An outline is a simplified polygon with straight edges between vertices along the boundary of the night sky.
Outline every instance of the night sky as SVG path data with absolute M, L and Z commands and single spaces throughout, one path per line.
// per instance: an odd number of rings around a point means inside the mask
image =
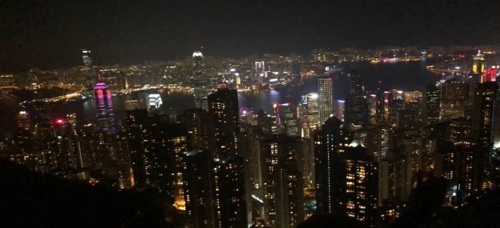
M 14 72 L 36 67 L 43 69 L 81 65 L 80 48 L 88 48 L 94 51 L 93 59 L 95 64 L 141 63 L 147 60 L 161 60 L 186 57 L 201 47 L 204 54 L 219 57 L 238 57 L 247 55 L 267 53 L 306 53 L 313 48 L 355 46 L 365 48 L 387 45 L 415 45 L 420 46 L 462 44 L 497 44 L 500 40 L 500 2 L 466 1 L 419 1 L 321 1 L 277 1 L 265 0 L 247 1 L 243 0 L 229 1 L 128 1 L 86 0 L 22 1 L 0 0 L 0 72 Z

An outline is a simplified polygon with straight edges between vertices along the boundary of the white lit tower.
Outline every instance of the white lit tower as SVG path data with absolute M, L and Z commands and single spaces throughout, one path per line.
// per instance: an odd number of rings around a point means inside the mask
M 194 87 L 204 87 L 204 81 L 205 83 L 204 76 L 204 71 L 203 58 L 204 60 L 203 54 L 199 51 L 195 51 L 192 56 L 192 70 L 191 81 Z
M 260 85 L 263 82 L 266 75 L 265 74 L 265 62 L 263 61 L 256 61 L 255 64 L 255 77 L 259 83 Z

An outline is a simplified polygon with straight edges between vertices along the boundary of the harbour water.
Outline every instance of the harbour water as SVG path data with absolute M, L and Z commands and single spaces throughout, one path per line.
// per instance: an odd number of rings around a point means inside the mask
M 350 67 L 357 70 L 361 73 L 363 82 L 367 91 L 372 91 L 378 88 L 385 89 L 416 90 L 423 89 L 427 85 L 435 83 L 439 76 L 425 70 L 426 62 L 413 62 L 382 64 L 372 64 L 365 62 L 350 64 L 344 67 L 345 71 L 337 76 L 334 83 L 334 99 L 345 99 L 348 92 L 348 78 L 346 73 Z M 239 93 L 238 97 L 240 108 L 257 111 L 261 109 L 267 112 L 271 111 L 273 102 L 286 103 L 284 102 L 296 103 L 300 101 L 301 95 L 313 92 L 317 92 L 317 81 L 314 77 L 306 80 L 299 86 L 278 91 L 272 90 L 255 93 L 246 92 Z M 51 105 L 49 113 L 51 117 L 55 118 L 64 116 L 69 113 L 76 113 L 78 125 L 94 121 L 96 117 L 96 107 L 94 99 L 83 102 L 72 102 L 58 103 Z M 185 93 L 162 93 L 161 96 L 163 101 L 162 110 L 167 113 L 180 114 L 185 110 L 194 107 L 194 99 L 193 94 Z M 128 95 L 113 96 L 113 107 L 115 114 L 116 121 L 120 122 L 125 118 L 125 101 L 129 99 L 140 99 L 140 94 L 130 94 Z M 15 111 L 21 108 L 16 108 L 0 111 L 5 112 L 13 111 L 15 116 Z

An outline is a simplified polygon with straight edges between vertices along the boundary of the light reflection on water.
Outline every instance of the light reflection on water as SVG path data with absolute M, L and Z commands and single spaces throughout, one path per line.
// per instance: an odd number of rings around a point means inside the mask
M 354 66 L 362 75 L 364 84 L 368 90 L 375 90 L 379 85 L 379 81 L 383 82 L 383 89 L 395 88 L 405 90 L 413 90 L 422 88 L 436 80 L 436 76 L 430 73 L 425 70 L 425 63 L 415 62 L 417 63 L 405 63 L 374 65 L 367 63 Z M 266 112 L 272 112 L 272 102 L 284 103 L 286 102 L 295 103 L 299 102 L 302 95 L 313 92 L 317 92 L 317 79 L 308 79 L 299 88 L 284 90 L 270 90 L 257 93 L 246 92 L 238 94 L 238 100 L 240 107 L 257 112 L 260 108 Z M 181 114 L 187 109 L 194 108 L 194 98 L 192 94 L 186 93 L 162 93 L 161 96 L 163 101 L 162 110 L 167 113 L 177 114 Z M 95 100 L 91 100 L 78 104 L 70 105 L 66 104 L 52 110 L 52 114 L 60 116 L 73 112 L 77 114 L 77 119 L 80 124 L 95 120 Z M 117 96 L 113 97 L 113 102 L 116 120 L 123 120 L 125 116 L 125 101 L 128 99 L 143 99 L 145 93 L 138 93 L 136 94 Z M 346 75 L 340 75 L 334 83 L 334 99 L 344 99 L 348 91 L 348 79 Z

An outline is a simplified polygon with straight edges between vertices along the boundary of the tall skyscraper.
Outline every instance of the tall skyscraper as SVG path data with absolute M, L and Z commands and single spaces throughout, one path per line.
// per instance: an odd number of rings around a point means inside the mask
M 255 77 L 259 83 L 260 84 L 264 82 L 266 78 L 265 69 L 265 62 L 263 61 L 258 61 L 256 62 L 255 63 L 255 69 L 254 67 L 255 73 Z
M 333 114 L 333 76 L 329 75 L 330 76 L 322 76 L 318 78 L 318 92 L 319 90 L 318 96 L 319 118 L 319 123 L 320 125 L 324 124 L 327 119 Z
M 319 129 L 320 125 L 319 116 L 318 93 L 310 93 L 302 96 L 302 100 L 299 105 L 299 113 L 301 121 L 301 136 L 305 138 L 311 138 L 311 132 L 315 129 Z
M 193 86 L 198 87 L 204 87 L 205 78 L 204 71 L 203 58 L 204 60 L 203 54 L 199 51 L 194 51 L 192 55 L 192 73 L 190 78 L 193 85 Z
M 216 143 L 215 153 L 213 157 L 217 158 L 225 156 L 237 155 L 237 136 L 240 132 L 239 119 L 239 111 L 237 94 L 236 90 L 222 88 L 208 96 L 209 113 L 213 119 L 214 127 L 214 135 Z
M 349 90 L 349 94 L 346 100 L 345 107 L 345 117 L 344 117 L 346 125 L 350 128 L 366 127 L 368 123 L 369 114 L 368 105 L 365 93 L 361 81 L 361 76 L 358 71 L 353 70 L 348 74 L 350 83 Z
M 472 71 L 474 74 L 481 74 L 483 73 L 485 68 L 484 65 L 484 54 L 482 54 L 480 50 L 479 50 L 477 54 L 473 56 L 473 60 Z
M 288 103 L 279 104 L 278 102 L 273 104 L 274 113 L 276 116 L 276 123 L 279 128 L 279 132 L 289 136 L 300 136 L 299 126 L 299 122 L 297 114 L 298 114 L 297 108 L 295 105 Z
M 99 130 L 108 133 L 116 133 L 116 127 L 114 121 L 114 112 L 112 102 L 112 95 L 106 84 L 102 82 L 98 82 L 94 87 L 95 98 L 97 110 L 97 117 Z
M 85 81 L 84 85 L 85 84 L 89 92 L 90 91 L 91 91 L 96 81 L 96 73 L 92 65 L 91 50 L 86 49 L 82 49 L 82 58 L 84 66 L 83 66 Z

